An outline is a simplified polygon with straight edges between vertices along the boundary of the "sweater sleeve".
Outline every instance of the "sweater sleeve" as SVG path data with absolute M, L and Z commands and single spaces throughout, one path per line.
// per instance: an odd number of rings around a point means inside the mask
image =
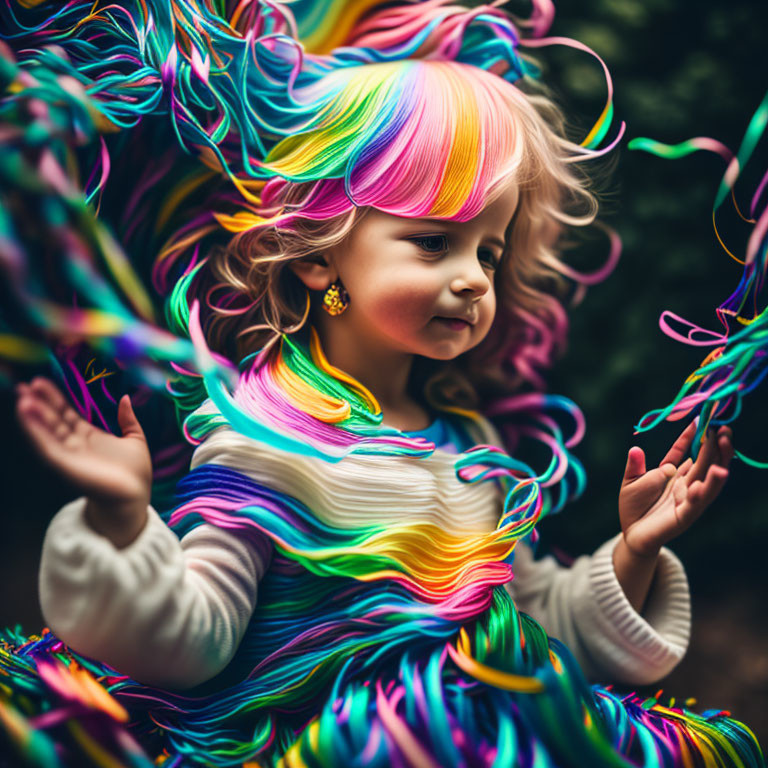
M 145 684 L 171 688 L 189 688 L 211 678 L 228 664 L 240 643 L 256 603 L 258 582 L 265 572 L 270 552 L 266 547 L 260 551 L 232 533 L 207 524 L 200 525 L 179 540 L 150 506 L 147 524 L 134 542 L 119 550 L 109 540 L 92 530 L 85 520 L 85 497 L 65 505 L 50 522 L 44 541 L 40 568 L 39 593 L 44 619 L 53 632 L 76 651 L 102 661 Z
M 637 685 L 650 684 L 667 675 L 684 656 L 689 642 L 691 618 L 689 587 L 682 564 L 670 550 L 662 548 L 652 586 L 642 615 L 636 612 L 627 599 L 617 579 L 613 566 L 613 552 L 620 536 L 616 536 L 604 544 L 591 556 L 581 556 L 568 568 L 560 566 L 551 556 L 536 561 L 529 547 L 518 543 L 513 567 L 515 576 L 508 588 L 519 609 L 536 619 L 549 634 L 563 641 L 573 653 L 587 676 L 594 680 L 622 682 Z

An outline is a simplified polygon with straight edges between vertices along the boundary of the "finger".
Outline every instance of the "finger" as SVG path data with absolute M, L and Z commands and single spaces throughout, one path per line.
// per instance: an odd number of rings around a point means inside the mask
M 684 503 L 688 498 L 688 485 L 683 477 L 677 476 L 672 484 L 672 493 L 675 504 L 678 505 Z
M 686 527 L 693 523 L 715 499 L 722 489 L 728 477 L 728 470 L 718 465 L 712 465 L 704 481 L 696 480 L 688 487 L 686 500 L 679 510 L 678 518 Z
M 17 413 L 21 424 L 24 427 L 29 420 L 33 420 L 45 428 L 49 434 L 54 434 L 58 428 L 62 423 L 60 416 L 51 406 L 48 401 L 42 398 L 31 388 L 30 388 L 20 396 L 17 402 Z
M 28 398 L 32 396 L 30 387 L 27 383 L 23 382 L 19 382 L 15 387 L 17 414 L 18 416 L 18 407 L 21 402 Z
M 692 458 L 688 457 L 678 468 L 677 472 L 680 477 L 685 477 L 690 470 L 694 463 Z
M 22 422 L 24 430 L 34 448 L 45 458 L 50 458 L 51 431 L 34 416 Z
M 55 462 L 58 455 L 60 455 L 61 443 L 47 423 L 35 398 L 29 397 L 17 403 L 17 413 L 19 422 L 33 447 L 45 460 Z
M 66 407 L 67 403 L 63 395 L 59 389 L 51 380 L 41 376 L 33 378 L 30 384 L 31 389 L 48 401 L 56 410 L 61 411 Z
M 646 464 L 644 450 L 638 446 L 633 446 L 628 453 L 622 485 L 635 481 L 646 473 Z
M 710 430 L 702 443 L 697 457 L 688 475 L 689 484 L 696 480 L 704 480 L 709 468 L 712 464 L 718 453 L 718 449 L 714 431 Z
M 74 425 L 80 418 L 76 411 L 70 405 L 59 388 L 49 379 L 42 377 L 37 377 L 31 381 L 31 387 L 34 392 L 43 398 L 47 400 L 51 407 L 57 411 L 68 424 Z
M 722 466 L 728 467 L 734 455 L 735 451 L 733 444 L 733 434 L 731 428 L 724 426 L 718 430 L 717 437 L 717 445 L 719 453 L 719 457 L 716 463 Z
M 711 504 L 723 488 L 729 475 L 728 469 L 719 465 L 713 464 L 709 469 L 699 492 L 701 497 L 699 503 L 705 507 Z
M 685 481 L 681 481 L 681 486 L 680 493 L 676 498 L 676 506 L 675 513 L 678 523 L 678 528 L 676 534 L 678 534 L 692 525 L 702 514 L 706 508 L 705 495 L 705 485 L 701 480 L 696 480 L 691 485 L 686 485 Z
M 146 440 L 143 430 L 133 410 L 130 398 L 126 393 L 121 399 L 118 406 L 118 422 L 124 437 L 137 437 L 143 440 Z
M 678 466 L 689 451 L 696 432 L 698 422 L 694 419 L 686 428 L 676 440 L 662 460 L 659 465 L 660 466 L 666 463 L 671 463 Z

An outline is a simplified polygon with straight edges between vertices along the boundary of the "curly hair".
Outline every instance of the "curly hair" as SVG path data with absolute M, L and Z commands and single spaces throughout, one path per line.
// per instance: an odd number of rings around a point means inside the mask
M 562 236 L 570 228 L 592 224 L 598 211 L 588 175 L 573 163 L 592 156 L 566 138 L 563 115 L 547 94 L 526 92 L 491 73 L 455 62 L 405 61 L 387 65 L 392 80 L 404 66 L 430 69 L 431 85 L 442 89 L 442 95 L 456 103 L 456 109 L 443 109 L 439 115 L 421 109 L 418 130 L 434 137 L 439 130 L 459 143 L 457 118 L 466 112 L 469 93 L 480 115 L 473 144 L 482 156 L 470 176 L 483 187 L 470 209 L 457 216 L 455 211 L 434 218 L 469 218 L 495 199 L 509 182 L 518 185 L 519 204 L 506 234 L 506 248 L 495 279 L 498 309 L 491 332 L 480 345 L 454 361 L 417 360 L 412 377 L 413 395 L 426 395 L 433 404 L 475 408 L 488 399 L 512 393 L 525 383 L 539 390 L 543 385 L 540 371 L 549 366 L 564 344 L 568 322 L 563 304 L 569 271 L 561 260 Z M 232 344 L 233 334 L 240 340 L 236 349 L 229 347 L 239 358 L 257 349 L 268 348 L 284 334 L 295 333 L 307 324 L 311 303 L 308 291 L 288 266 L 295 259 L 318 259 L 327 248 L 341 244 L 371 206 L 403 216 L 405 203 L 420 216 L 424 211 L 413 200 L 395 199 L 384 178 L 398 172 L 416 151 L 420 165 L 411 175 L 409 195 L 418 194 L 419 183 L 425 196 L 435 197 L 433 178 L 440 177 L 446 185 L 446 160 L 456 153 L 432 150 L 422 141 L 415 150 L 412 143 L 400 146 L 396 157 L 369 160 L 363 180 L 353 174 L 346 190 L 340 179 L 298 182 L 274 177 L 263 187 L 258 224 L 235 234 L 227 245 L 211 254 L 211 272 L 216 282 L 208 293 L 226 292 L 226 303 L 208 302 L 212 313 L 206 329 L 212 346 L 220 349 Z M 346 71 L 348 91 L 354 91 L 358 105 L 373 89 L 359 88 L 373 64 Z M 292 137 L 291 153 L 302 151 L 302 143 L 317 141 L 317 131 Z M 344 103 L 349 94 L 342 91 L 334 104 Z M 376 200 L 377 180 L 383 190 Z M 479 190 L 466 190 L 467 197 Z

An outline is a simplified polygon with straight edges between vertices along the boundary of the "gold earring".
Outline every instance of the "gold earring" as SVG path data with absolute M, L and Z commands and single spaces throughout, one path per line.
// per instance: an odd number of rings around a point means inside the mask
M 343 313 L 349 305 L 349 295 L 340 281 L 334 281 L 325 292 L 323 299 L 323 308 L 332 316 L 337 316 Z

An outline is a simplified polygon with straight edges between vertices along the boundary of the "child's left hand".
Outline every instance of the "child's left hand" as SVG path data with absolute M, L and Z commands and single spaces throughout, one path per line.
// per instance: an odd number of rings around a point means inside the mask
M 625 545 L 633 555 L 643 558 L 654 557 L 663 545 L 687 529 L 716 497 L 724 485 L 729 473 L 728 467 L 734 453 L 731 429 L 722 425 L 718 431 L 711 430 L 703 444 L 695 463 L 689 458 L 683 461 L 691 446 L 696 430 L 696 423 L 691 423 L 677 439 L 657 468 L 646 471 L 645 455 L 641 447 L 634 446 L 630 450 L 619 496 L 619 516 Z

